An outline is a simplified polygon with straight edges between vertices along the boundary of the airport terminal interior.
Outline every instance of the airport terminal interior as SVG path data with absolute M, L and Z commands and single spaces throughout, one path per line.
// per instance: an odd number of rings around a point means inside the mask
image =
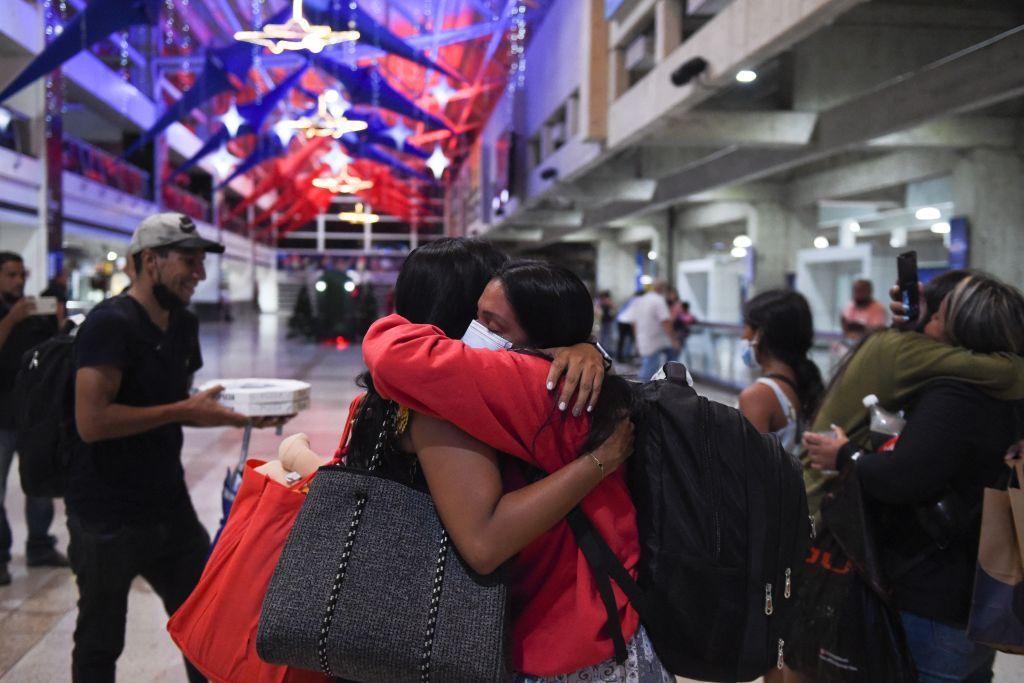
M 862 336 L 893 323 L 889 292 L 900 276 L 898 257 L 912 250 L 922 284 L 958 269 L 979 269 L 1016 289 L 1024 286 L 1024 4 L 1010 0 L 0 0 L 0 251 L 18 254 L 28 275 L 23 291 L 42 306 L 55 295 L 62 316 L 76 320 L 127 290 L 138 275 L 132 236 L 147 216 L 178 213 L 190 234 L 224 246 L 205 257 L 205 277 L 191 293 L 203 363 L 193 383 L 255 378 L 305 381 L 310 393 L 283 428 L 185 427 L 181 459 L 191 501 L 211 537 L 223 521 L 225 492 L 241 459 L 274 459 L 283 436 L 304 431 L 317 454 L 335 453 L 364 364 L 361 342 L 375 321 L 395 312 L 395 284 L 409 253 L 448 237 L 485 239 L 514 258 L 538 259 L 570 269 L 589 290 L 595 313 L 593 336 L 610 356 L 612 372 L 640 380 L 648 366 L 639 321 L 623 316 L 648 291 L 666 295 L 673 336 L 663 359 L 685 363 L 699 392 L 731 407 L 762 372 L 751 364 L 747 302 L 770 290 L 794 290 L 805 299 L 814 327 L 806 353 L 827 385 Z M 9 585 L 0 585 L 0 680 L 70 681 L 78 588 L 68 567 L 28 566 L 26 509 L 16 461 L 7 477 L 4 505 L 12 536 Z M 116 681 L 187 681 L 159 596 L 141 576 L 131 585 L 124 650 L 117 662 Z M 999 652 L 991 681 L 1024 683 L 1024 658 Z M 64 501 L 57 498 L 51 532 L 64 553 L 69 539 Z M 869 303 L 880 321 L 857 318 Z

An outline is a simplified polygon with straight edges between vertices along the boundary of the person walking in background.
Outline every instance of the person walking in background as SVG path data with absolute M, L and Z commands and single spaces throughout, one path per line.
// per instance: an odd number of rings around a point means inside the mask
M 28 274 L 21 256 L 12 252 L 0 252 L 0 585 L 8 585 L 11 581 L 8 565 L 11 559 L 12 534 L 3 504 L 7 487 L 8 478 L 15 454 L 16 433 L 15 414 L 18 397 L 14 396 L 13 387 L 22 356 L 30 349 L 58 333 L 58 321 L 56 316 L 35 316 L 35 302 L 23 294 Z M 56 538 L 48 533 L 55 513 L 52 499 L 30 496 L 25 497 L 25 516 L 28 528 L 28 537 L 26 545 L 26 561 L 29 567 L 43 566 L 66 567 L 69 561 L 56 547 Z
M 632 306 L 643 294 L 643 290 L 639 290 L 624 302 L 616 317 L 617 335 L 617 350 L 616 357 L 618 361 L 624 363 L 632 360 L 636 352 L 636 340 L 633 326 L 625 317 Z
M 841 325 L 844 335 L 848 339 L 856 341 L 875 331 L 885 328 L 888 318 L 885 306 L 873 297 L 873 286 L 870 280 L 864 279 L 858 279 L 852 284 L 851 293 L 851 300 L 844 308 L 841 315 Z
M 598 338 L 602 348 L 609 352 L 613 348 L 616 323 L 616 314 L 614 302 L 610 290 L 603 290 L 598 294 L 596 312 L 598 316 L 599 326 L 599 333 Z
M 742 338 L 746 343 L 743 352 L 744 363 L 752 369 L 760 370 L 761 375 L 739 395 L 739 409 L 759 432 L 775 434 L 788 452 L 797 454 L 802 427 L 813 415 L 824 390 L 821 374 L 817 366 L 807 355 L 813 343 L 814 332 L 812 315 L 806 299 L 797 292 L 785 290 L 770 290 L 756 296 L 744 306 L 744 326 Z
M 1020 426 L 1024 420 L 1024 400 L 1002 400 L 972 384 L 945 377 L 924 386 L 907 404 L 908 420 L 891 451 L 877 453 L 849 439 L 840 427 L 833 436 L 806 440 L 812 468 L 855 472 L 870 514 L 878 517 L 879 553 L 886 576 L 895 577 L 888 589 L 901 616 L 908 643 L 921 682 L 962 681 L 972 683 L 991 682 L 995 651 L 968 639 L 966 631 L 980 538 L 980 514 L 984 488 L 994 486 L 1004 474 L 1007 448 L 1020 439 Z M 945 343 L 985 353 L 1019 356 L 1024 352 L 1024 297 L 1018 289 L 976 272 L 961 280 L 928 320 L 926 334 Z M 1009 371 L 1019 386 L 1024 380 L 1024 371 Z
M 674 334 L 670 312 L 666 297 L 668 286 L 664 280 L 658 280 L 653 283 L 650 291 L 634 300 L 628 310 L 620 314 L 619 321 L 632 324 L 635 337 L 637 350 L 642 359 L 639 377 L 643 382 L 649 380 L 671 356 L 673 351 L 678 352 L 680 345 Z

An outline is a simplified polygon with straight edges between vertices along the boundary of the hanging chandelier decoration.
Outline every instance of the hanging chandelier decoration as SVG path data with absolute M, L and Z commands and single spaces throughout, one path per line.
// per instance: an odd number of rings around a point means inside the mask
M 303 15 L 303 0 L 292 0 L 292 17 L 283 24 L 265 24 L 261 30 L 235 32 L 234 39 L 264 47 L 274 54 L 280 54 L 286 51 L 308 50 L 313 53 L 321 53 L 325 47 L 341 43 L 359 40 L 360 34 L 358 30 L 334 31 L 329 25 L 312 25 Z
M 316 178 L 312 180 L 312 185 L 322 189 L 326 189 L 335 194 L 353 194 L 370 189 L 374 186 L 373 181 L 361 179 L 350 174 L 345 170 L 339 176 L 328 178 Z
M 358 224 L 367 225 L 376 223 L 380 220 L 380 216 L 366 209 L 362 203 L 356 203 L 354 211 L 339 212 L 338 218 L 342 221 L 354 224 Z
M 343 109 L 339 105 L 340 96 L 337 91 L 331 90 L 321 94 L 318 98 L 317 112 L 310 117 L 304 117 L 291 121 L 282 121 L 277 124 L 283 130 L 288 128 L 302 132 L 308 140 L 316 137 L 330 137 L 337 139 L 348 133 L 361 131 L 368 128 L 368 123 L 362 120 L 345 118 Z

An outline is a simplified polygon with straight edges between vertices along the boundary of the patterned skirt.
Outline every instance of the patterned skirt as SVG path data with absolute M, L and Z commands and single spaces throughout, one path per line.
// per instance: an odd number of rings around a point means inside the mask
M 668 672 L 661 663 L 645 630 L 641 625 L 627 646 L 627 660 L 619 665 L 613 658 L 575 672 L 548 677 L 535 677 L 517 673 L 512 677 L 515 683 L 675 683 L 675 677 Z

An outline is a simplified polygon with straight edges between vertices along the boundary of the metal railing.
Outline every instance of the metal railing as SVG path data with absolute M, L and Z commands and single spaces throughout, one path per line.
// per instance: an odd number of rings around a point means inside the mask
M 120 158 L 77 138 L 65 136 L 63 140 L 63 169 L 130 195 L 146 199 L 151 198 L 150 183 L 150 174 Z
M 210 202 L 179 187 L 168 183 L 163 185 L 161 198 L 164 206 L 167 210 L 183 213 L 197 220 L 210 222 Z

